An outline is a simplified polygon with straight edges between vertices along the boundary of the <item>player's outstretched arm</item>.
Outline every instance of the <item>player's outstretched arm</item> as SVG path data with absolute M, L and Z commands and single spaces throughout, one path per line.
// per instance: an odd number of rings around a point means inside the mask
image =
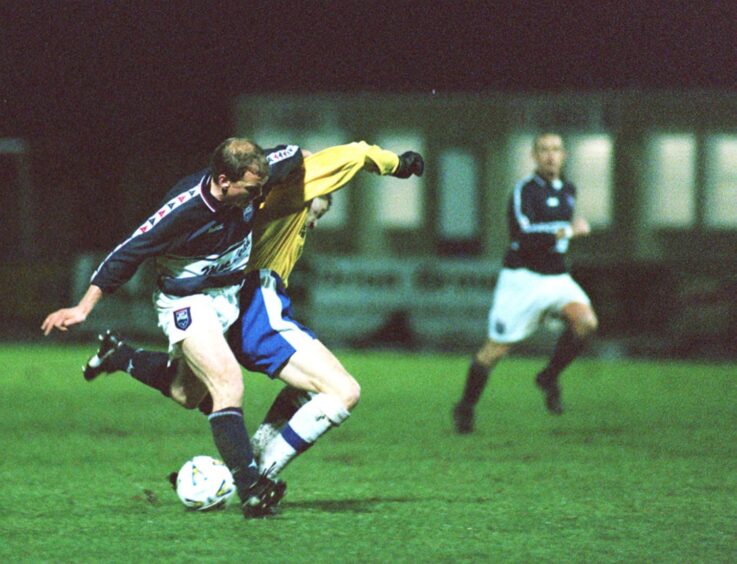
M 97 285 L 90 285 L 86 293 L 77 305 L 69 308 L 62 308 L 48 315 L 42 324 L 41 328 L 45 336 L 49 335 L 52 330 L 67 331 L 68 327 L 85 321 L 88 315 L 103 296 L 102 290 Z

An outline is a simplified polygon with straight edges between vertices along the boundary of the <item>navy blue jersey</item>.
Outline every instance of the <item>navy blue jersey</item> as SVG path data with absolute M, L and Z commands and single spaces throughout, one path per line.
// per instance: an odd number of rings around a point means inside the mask
M 257 204 L 253 202 L 243 209 L 217 201 L 209 192 L 210 175 L 208 169 L 183 178 L 167 193 L 159 209 L 108 255 L 92 275 L 91 282 L 107 293 L 112 292 L 130 279 L 144 260 L 155 257 L 160 287 L 171 294 L 182 295 L 198 292 L 206 288 L 219 287 L 239 283 L 252 248 L 252 226 Z M 266 151 L 270 174 L 265 190 L 272 184 L 283 182 L 290 173 L 302 166 L 302 153 L 296 145 L 278 146 Z M 191 279 L 199 280 L 197 285 L 188 284 Z
M 560 229 L 570 228 L 575 206 L 576 188 L 572 183 L 562 180 L 556 180 L 551 183 L 536 174 L 520 181 L 515 187 L 509 201 L 507 215 L 510 243 L 504 261 L 504 268 L 525 268 L 543 274 L 557 274 L 567 272 L 565 257 L 569 242 L 567 237 L 557 239 L 556 234 Z

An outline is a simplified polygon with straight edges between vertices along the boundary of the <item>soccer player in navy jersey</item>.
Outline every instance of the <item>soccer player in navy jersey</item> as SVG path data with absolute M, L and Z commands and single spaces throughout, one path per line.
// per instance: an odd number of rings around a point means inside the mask
M 471 361 L 462 397 L 453 410 L 454 424 L 458 433 L 471 433 L 474 427 L 474 410 L 493 368 L 518 343 L 532 335 L 547 314 L 559 315 L 566 323 L 566 329 L 558 340 L 549 364 L 536 376 L 536 384 L 542 390 L 548 411 L 555 415 L 563 413 L 559 376 L 581 351 L 586 341 L 597 329 L 598 321 L 587 295 L 568 273 L 565 257 L 571 238 L 589 235 L 590 229 L 585 219 L 574 216 L 576 187 L 561 176 L 566 154 L 561 136 L 555 133 L 543 133 L 535 137 L 532 153 L 536 166 L 535 174 L 519 181 L 510 197 L 507 214 L 510 242 L 497 283 L 489 316 L 488 337 Z
M 62 331 L 85 320 L 102 297 L 114 291 L 130 279 L 144 259 L 155 258 L 158 274 L 158 287 L 154 296 L 160 326 L 168 338 L 171 358 L 184 360 L 176 363 L 176 380 L 191 385 L 195 382 L 212 396 L 213 409 L 209 418 L 215 444 L 223 460 L 232 472 L 245 517 L 259 517 L 271 514 L 284 493 L 285 484 L 262 475 L 254 458 L 242 414 L 243 384 L 240 367 L 224 335 L 239 314 L 239 291 L 243 282 L 242 272 L 251 253 L 255 204 L 268 180 L 279 182 L 303 165 L 301 150 L 295 146 L 285 146 L 266 153 L 253 141 L 243 138 L 230 138 L 219 145 L 212 155 L 209 169 L 183 178 L 167 193 L 161 206 L 139 227 L 106 257 L 93 275 L 87 292 L 76 306 L 58 310 L 48 315 L 41 326 L 46 336 L 54 329 Z
M 289 276 L 302 253 L 307 232 L 329 208 L 328 195 L 344 185 L 361 170 L 403 178 L 424 173 L 424 161 L 420 155 L 411 151 L 398 155 L 374 145 L 361 142 L 332 147 L 305 158 L 303 177 L 293 176 L 281 183 L 273 184 L 256 216 L 254 228 L 254 246 L 245 275 L 246 282 L 241 292 L 241 316 L 229 331 L 229 342 L 240 363 L 250 370 L 260 372 L 289 384 L 277 398 L 264 422 L 254 434 L 261 468 L 273 477 L 291 461 L 331 428 L 343 422 L 360 399 L 360 386 L 356 380 L 310 330 L 294 319 L 290 299 L 286 291 Z M 209 411 L 207 392 L 202 386 L 186 388 L 173 379 L 164 353 L 133 349 L 112 333 L 102 336 L 100 348 L 85 366 L 84 376 L 89 381 L 104 373 L 122 370 L 188 408 L 199 406 L 204 413 Z

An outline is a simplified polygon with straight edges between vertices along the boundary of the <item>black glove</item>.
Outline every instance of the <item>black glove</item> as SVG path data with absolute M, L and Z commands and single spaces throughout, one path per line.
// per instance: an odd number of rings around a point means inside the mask
M 411 151 L 407 151 L 399 156 L 399 165 L 396 171 L 391 175 L 400 178 L 409 178 L 411 175 L 422 176 L 424 169 L 424 161 L 422 156 L 418 153 Z

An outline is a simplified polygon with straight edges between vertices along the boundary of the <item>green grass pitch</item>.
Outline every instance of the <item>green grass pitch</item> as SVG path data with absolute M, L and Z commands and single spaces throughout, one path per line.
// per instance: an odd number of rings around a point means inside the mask
M 452 431 L 450 411 L 461 390 L 468 356 L 385 353 L 341 353 L 345 365 L 362 382 L 363 398 L 351 418 L 283 472 L 290 486 L 278 518 L 245 522 L 236 507 L 205 514 L 186 512 L 166 483 L 166 475 L 196 453 L 216 455 L 206 420 L 197 412 L 186 411 L 122 373 L 86 384 L 79 368 L 94 347 L 69 347 L 6 345 L 0 347 L 0 493 L 0 560 L 4 562 L 162 562 L 167 561 L 308 562 L 732 562 L 737 560 L 737 366 L 580 359 L 563 377 L 565 415 L 549 417 L 531 381 L 542 360 L 514 358 L 501 363 L 480 403 L 475 435 L 457 436 Z M 280 386 L 260 375 L 246 374 L 246 417 L 251 432 Z

